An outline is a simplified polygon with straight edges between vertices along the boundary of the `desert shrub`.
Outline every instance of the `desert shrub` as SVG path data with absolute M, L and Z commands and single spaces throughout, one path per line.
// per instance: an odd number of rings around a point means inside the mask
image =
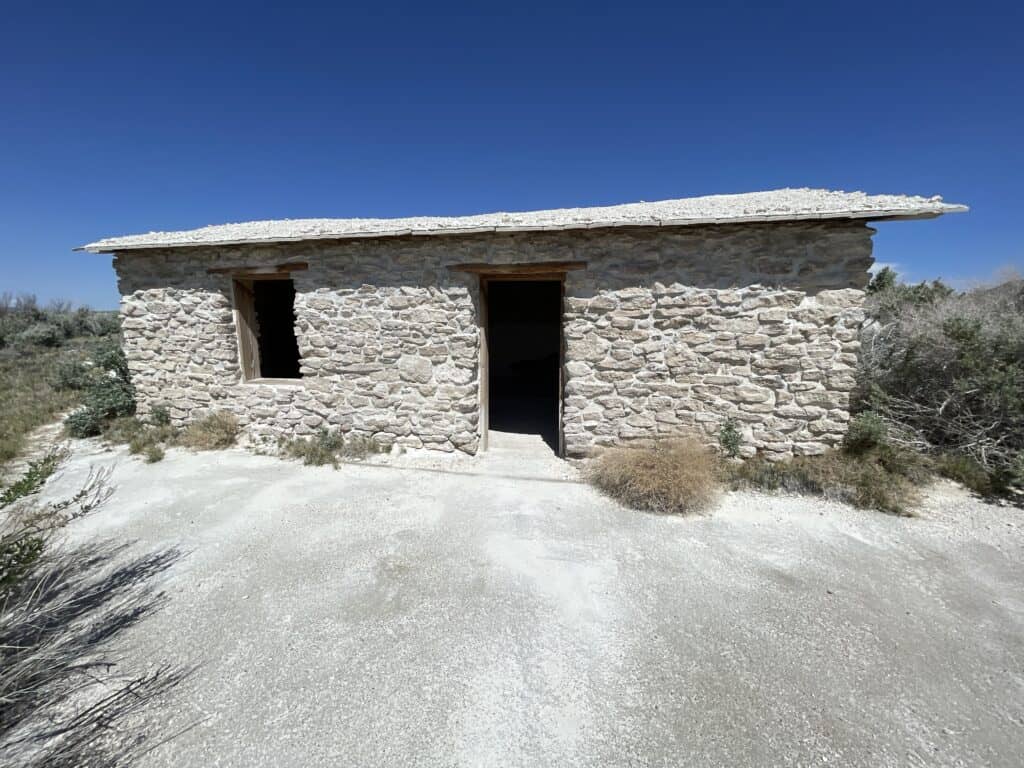
M 131 379 L 128 363 L 119 339 L 115 338 L 97 343 L 92 355 L 92 359 L 95 365 L 102 369 L 111 373 L 114 377 L 127 382 Z
M 60 345 L 66 337 L 62 330 L 57 324 L 49 322 L 38 322 L 21 331 L 15 338 L 16 344 L 20 346 L 32 346 L 55 347 Z
M 380 453 L 384 450 L 383 446 L 372 439 L 363 435 L 347 435 L 345 442 L 345 446 L 342 454 L 344 458 L 358 459 L 362 459 L 374 454 Z
M 993 492 L 1024 482 L 1020 456 L 1024 451 L 1024 280 L 1011 280 L 997 286 L 957 293 L 938 282 L 916 286 L 885 285 L 872 295 L 868 307 L 876 321 L 864 332 L 858 391 L 859 407 L 870 409 L 890 425 L 890 441 L 933 454 L 958 454 L 969 458 L 986 472 Z
M 101 312 L 83 308 L 73 309 L 69 301 L 54 301 L 42 308 L 33 295 L 23 295 L 16 298 L 9 293 L 0 295 L 0 348 L 15 346 L 26 350 L 35 347 L 57 347 L 74 338 L 113 336 L 119 333 L 119 318 L 117 312 Z
M 166 426 L 170 425 L 171 421 L 170 413 L 168 407 L 164 405 L 154 405 L 151 409 L 148 419 L 149 423 L 154 426 Z
M 176 444 L 179 438 L 178 432 L 170 426 L 155 427 L 144 424 L 141 429 L 133 435 L 127 442 L 130 453 L 149 455 L 155 447 L 161 448 Z
M 29 462 L 27 468 L 20 477 L 0 492 L 0 508 L 6 507 L 18 500 L 37 492 L 65 459 L 69 453 L 63 448 L 55 448 L 50 450 L 40 458 Z
M 143 455 L 146 463 L 155 463 L 161 461 L 165 456 L 164 448 L 158 444 L 146 446 Z
M 81 309 L 76 317 L 76 335 L 86 335 L 100 337 L 114 337 L 120 333 L 120 322 L 119 313 L 115 311 L 99 311 L 85 310 L 83 314 Z
M 944 477 L 954 480 L 980 495 L 987 496 L 993 494 L 993 483 L 989 473 L 984 467 L 971 457 L 963 454 L 945 453 L 938 456 L 935 461 L 936 471 Z
M 723 423 L 720 429 L 718 437 L 721 450 L 726 457 L 735 458 L 739 456 L 742 443 L 742 438 L 734 418 L 727 418 Z
M 717 458 L 713 452 L 695 439 L 689 438 L 662 439 L 649 448 L 614 448 L 606 450 L 590 462 L 585 472 L 586 479 L 605 494 L 632 508 L 662 513 L 690 514 L 708 510 L 717 499 L 719 491 Z
M 843 451 L 857 455 L 878 447 L 886 443 L 887 429 L 885 421 L 875 413 L 865 412 L 855 416 L 850 422 L 843 440 Z
M 129 416 L 112 419 L 104 423 L 102 429 L 102 436 L 108 442 L 115 444 L 127 444 L 145 429 L 145 424 L 134 416 Z
M 350 435 L 346 437 L 342 432 L 322 428 L 311 438 L 300 438 L 283 441 L 282 450 L 286 456 L 302 460 L 305 465 L 320 466 L 329 464 L 336 467 L 340 459 L 350 459 L 359 460 L 382 450 L 378 443 L 369 438 L 359 435 Z
M 59 361 L 51 378 L 51 386 L 58 391 L 77 391 L 85 389 L 91 380 L 89 368 L 80 360 L 76 358 L 70 357 Z
M 135 417 L 119 417 L 106 422 L 103 427 L 102 436 L 107 443 L 127 445 L 130 453 L 136 455 L 141 454 L 149 464 L 163 459 L 165 447 L 177 444 L 178 432 L 171 425 L 154 426 Z
M 831 451 L 819 456 L 797 457 L 787 461 L 770 461 L 761 456 L 740 463 L 724 465 L 722 472 L 733 489 L 750 488 L 767 491 L 781 491 L 805 495 L 816 495 L 850 504 L 854 506 L 907 516 L 918 499 L 915 485 L 929 477 L 916 453 L 883 446 L 875 450 L 852 454 L 841 451 Z
M 925 486 L 934 480 L 936 473 L 935 463 L 931 457 L 927 455 L 912 449 L 895 445 L 883 444 L 868 452 L 861 454 L 869 461 L 873 461 L 888 473 L 904 478 L 916 487 Z
M 104 425 L 103 419 L 95 412 L 87 408 L 80 408 L 67 416 L 63 422 L 68 435 L 77 438 L 86 438 L 95 436 L 100 434 Z
M 182 432 L 179 439 L 180 444 L 194 450 L 216 450 L 234 446 L 241 428 L 234 414 L 223 411 L 215 411 L 205 417 L 192 422 Z
M 87 387 L 84 398 L 84 407 L 98 416 L 101 420 L 133 415 L 136 407 L 133 387 L 130 382 L 114 376 L 96 376 Z
M 136 406 L 135 396 L 124 354 L 117 343 L 105 344 L 94 351 L 93 358 L 94 365 L 83 393 L 81 408 L 65 418 L 65 427 L 71 437 L 90 437 L 100 434 L 108 420 L 134 415 Z
M 876 294 L 893 289 L 898 284 L 898 276 L 896 272 L 889 267 L 885 267 L 873 275 L 866 288 L 866 291 L 869 295 Z

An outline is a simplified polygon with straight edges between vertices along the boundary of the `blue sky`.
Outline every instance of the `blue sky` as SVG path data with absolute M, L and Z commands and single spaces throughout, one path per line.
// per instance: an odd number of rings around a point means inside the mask
M 18 4 L 5 7 L 0 39 L 0 289 L 113 307 L 118 298 L 109 257 L 70 252 L 72 247 L 103 236 L 262 218 L 454 214 L 624 202 L 796 186 L 932 195 L 972 205 L 972 212 L 930 221 L 883 224 L 874 242 L 877 260 L 897 264 L 911 278 L 985 279 L 1008 265 L 1024 271 L 1021 205 L 1024 173 L 1024 12 L 1019 3 L 892 2 L 882 5 L 816 3 L 600 4 L 514 3 L 490 11 L 485 4 L 246 5 L 171 3 Z

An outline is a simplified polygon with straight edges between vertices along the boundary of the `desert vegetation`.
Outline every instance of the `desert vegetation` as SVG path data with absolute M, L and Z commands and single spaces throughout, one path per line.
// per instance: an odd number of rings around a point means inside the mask
M 178 446 L 196 451 L 219 450 L 234 446 L 241 427 L 233 414 L 222 411 L 215 411 L 190 423 L 183 429 L 173 428 L 166 408 L 158 406 L 152 409 L 147 419 L 143 420 L 135 416 L 122 416 L 101 420 L 99 433 L 106 443 L 127 445 L 131 454 L 141 455 L 148 464 L 163 460 L 167 448 Z
M 100 312 L 83 308 L 73 309 L 67 302 L 57 302 L 41 307 L 33 296 L 14 297 L 9 294 L 0 294 L 0 401 L 4 405 L 0 428 L 0 466 L 23 452 L 27 435 L 34 429 L 50 422 L 80 403 L 93 367 L 92 356 L 99 348 L 116 340 L 119 328 L 117 312 Z
M 891 271 L 882 270 L 869 285 L 868 309 L 871 320 L 863 332 L 857 408 L 877 416 L 886 425 L 888 441 L 931 457 L 937 470 L 985 494 L 1000 494 L 1024 483 L 1024 280 L 1012 279 L 995 286 L 957 292 L 938 281 L 911 286 L 900 284 Z
M 337 468 L 341 460 L 361 460 L 370 455 L 381 452 L 381 447 L 371 439 L 357 435 L 346 435 L 339 431 L 320 429 L 313 437 L 282 440 L 280 446 L 282 454 L 290 458 L 302 460 L 304 464 L 314 466 L 331 465 Z

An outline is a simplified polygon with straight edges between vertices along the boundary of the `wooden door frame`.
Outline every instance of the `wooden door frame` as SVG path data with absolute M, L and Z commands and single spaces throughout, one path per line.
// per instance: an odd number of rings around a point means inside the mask
M 487 452 L 489 443 L 489 376 L 488 285 L 494 282 L 558 282 L 560 289 L 560 299 L 558 329 L 559 337 L 557 455 L 564 458 L 564 425 L 563 420 L 564 398 L 565 341 L 564 332 L 566 270 L 563 265 L 578 262 L 563 262 L 558 265 L 561 269 L 538 270 L 535 264 L 522 271 L 474 271 L 479 277 L 479 294 L 478 331 L 480 335 L 479 369 L 478 374 L 480 401 L 479 423 L 480 427 L 480 451 Z

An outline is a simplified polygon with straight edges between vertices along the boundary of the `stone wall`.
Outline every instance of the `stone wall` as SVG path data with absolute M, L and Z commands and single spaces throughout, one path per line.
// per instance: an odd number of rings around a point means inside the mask
M 601 445 L 697 430 L 712 438 L 727 415 L 738 420 L 748 453 L 760 448 L 772 456 L 816 453 L 839 441 L 846 427 L 873 229 L 856 222 L 816 222 L 323 241 L 263 246 L 204 247 L 120 253 L 115 260 L 122 295 L 125 347 L 143 415 L 155 404 L 168 404 L 174 422 L 184 423 L 217 408 L 236 413 L 253 439 L 266 440 L 335 427 L 405 446 L 476 452 L 479 444 L 479 293 L 476 277 L 447 269 L 451 264 L 584 260 L 588 268 L 567 274 L 565 293 L 565 376 L 564 425 L 567 453 L 580 456 Z M 308 261 L 308 271 L 294 272 L 296 324 L 303 379 L 292 384 L 241 382 L 230 276 L 206 272 L 212 267 L 272 265 L 295 260 Z

